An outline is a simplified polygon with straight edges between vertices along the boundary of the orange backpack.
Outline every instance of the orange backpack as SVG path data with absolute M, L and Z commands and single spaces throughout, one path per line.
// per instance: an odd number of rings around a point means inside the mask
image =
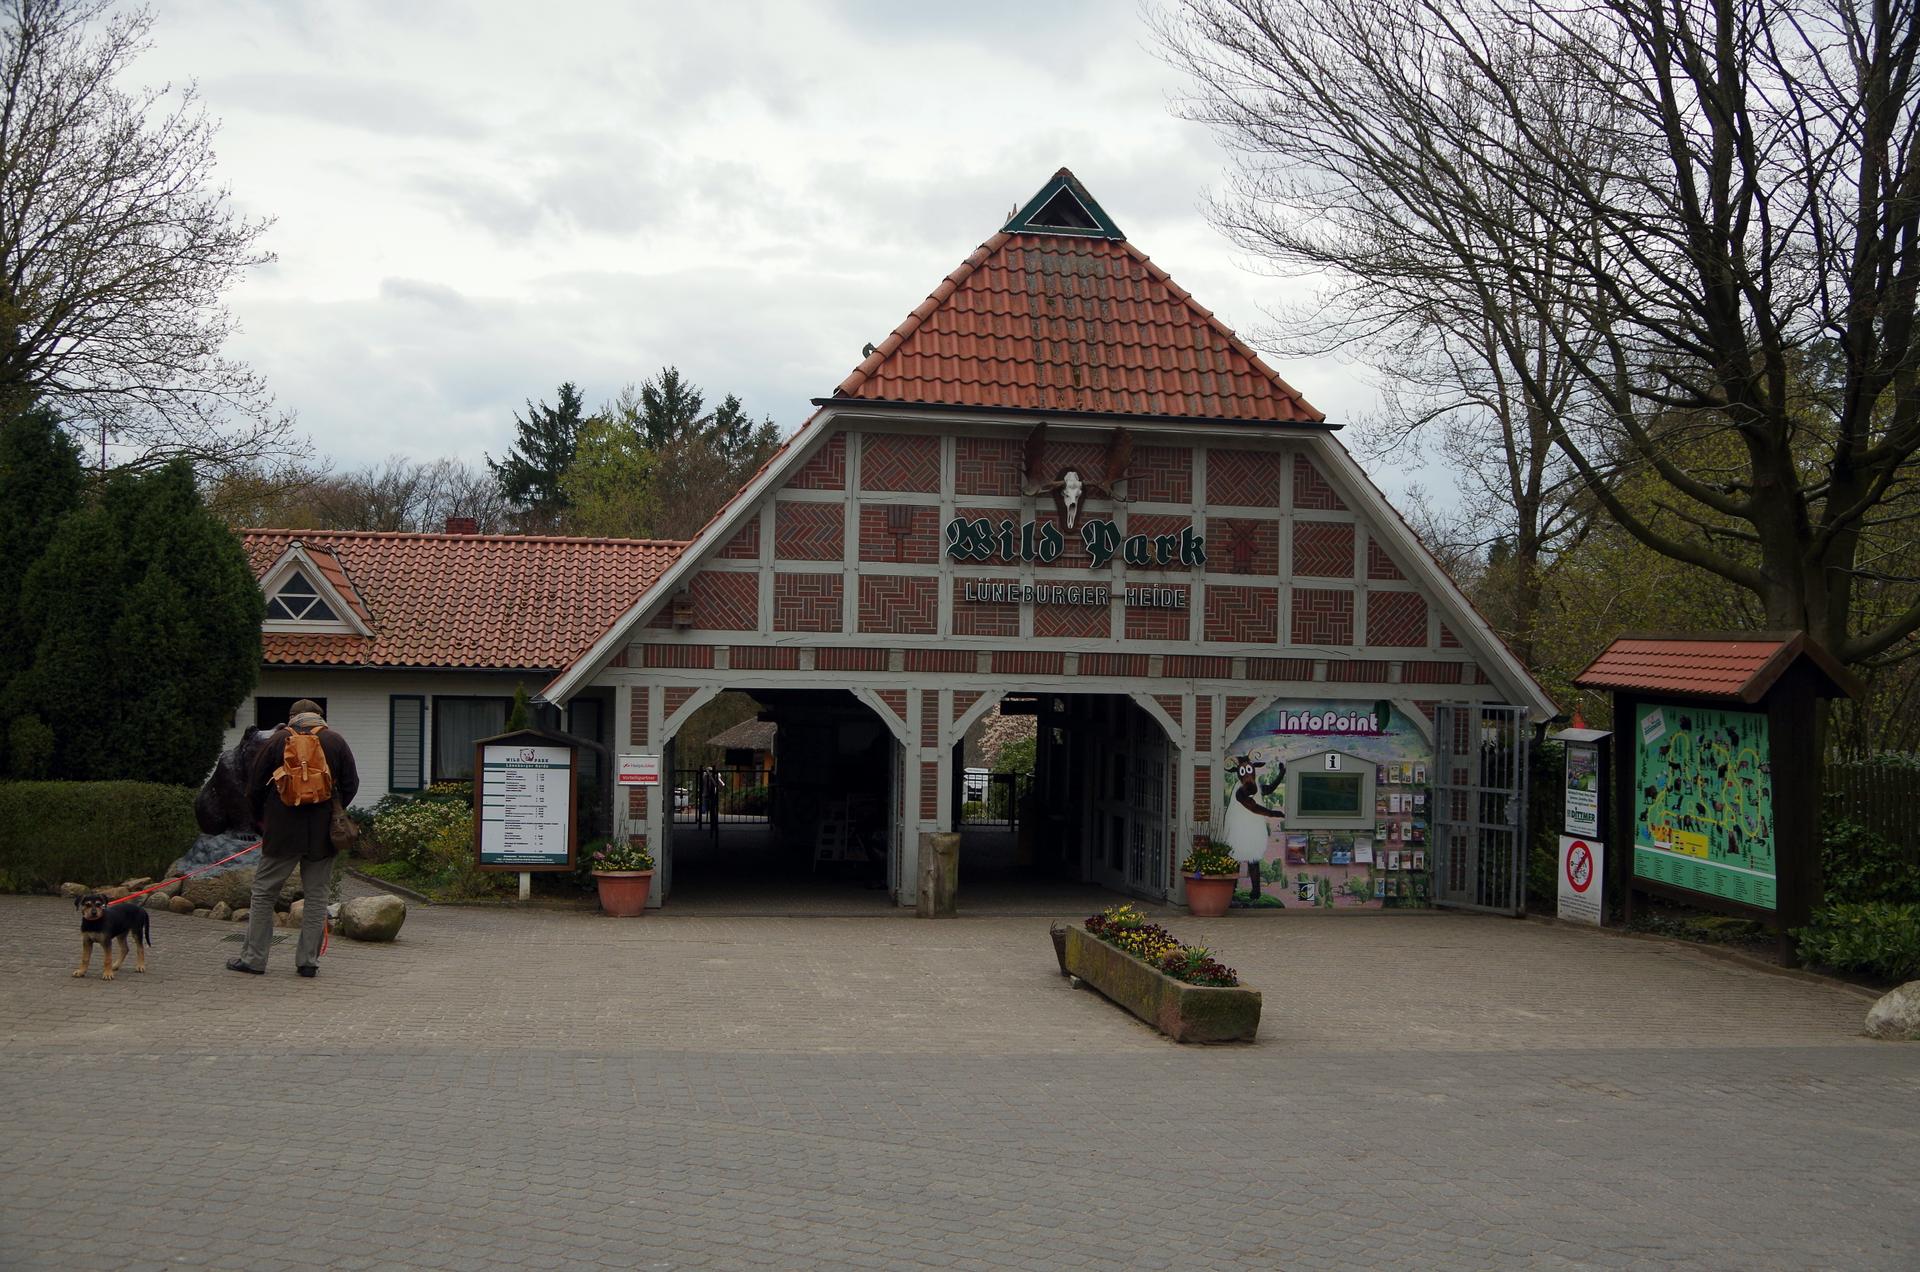
M 285 743 L 281 766 L 274 771 L 271 779 L 283 805 L 296 806 L 328 803 L 333 795 L 333 777 L 321 744 L 322 726 L 308 733 L 290 729 Z

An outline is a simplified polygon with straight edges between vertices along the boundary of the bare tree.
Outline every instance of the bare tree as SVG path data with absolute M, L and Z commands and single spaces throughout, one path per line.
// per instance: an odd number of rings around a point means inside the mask
M 430 532 L 442 530 L 450 517 L 472 518 L 481 533 L 506 532 L 514 512 L 489 471 L 448 458 L 422 462 L 394 455 L 380 463 L 338 474 L 301 465 L 255 466 L 225 472 L 208 484 L 208 506 L 235 528 L 275 527 L 280 528 Z
M 256 247 L 267 223 L 238 216 L 214 178 L 214 128 L 190 87 L 123 91 L 116 82 L 146 45 L 152 17 L 143 10 L 116 12 L 108 0 L 0 0 L 0 392 L 18 403 L 45 400 L 106 460 L 110 444 L 125 461 L 145 466 L 183 455 L 203 467 L 258 461 L 294 449 L 290 419 L 278 416 L 259 376 L 220 353 L 235 325 L 222 297 L 247 269 L 273 259 Z
M 1334 271 L 1336 310 L 1381 332 L 1422 330 L 1437 297 L 1457 321 L 1480 317 L 1519 401 L 1595 503 L 1643 544 L 1753 593 L 1769 625 L 1807 630 L 1850 663 L 1899 654 L 1920 627 L 1920 578 L 1884 567 L 1915 534 L 1913 490 L 1920 433 L 1915 301 L 1920 266 L 1920 138 L 1912 82 L 1920 43 L 1912 4 L 1879 0 L 1186 0 L 1160 22 L 1167 49 L 1199 84 L 1187 113 L 1213 125 L 1243 156 L 1228 223 L 1247 245 L 1291 266 Z M 1623 470 L 1658 478 L 1659 498 L 1632 506 L 1615 492 Z

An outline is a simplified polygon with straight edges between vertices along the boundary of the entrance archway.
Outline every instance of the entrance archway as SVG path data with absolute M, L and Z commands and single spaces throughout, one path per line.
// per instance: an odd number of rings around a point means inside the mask
M 672 718 L 664 768 L 672 774 L 658 842 L 664 904 L 719 912 L 790 913 L 891 909 L 900 878 L 902 748 L 894 730 L 856 691 L 745 686 L 704 692 Z M 727 711 L 727 729 L 707 728 L 720 710 Z

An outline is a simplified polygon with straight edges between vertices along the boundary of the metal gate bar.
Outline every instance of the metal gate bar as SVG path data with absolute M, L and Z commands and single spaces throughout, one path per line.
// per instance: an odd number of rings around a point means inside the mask
M 1437 853 L 1434 901 L 1438 905 L 1512 915 L 1523 911 L 1526 857 L 1525 826 L 1531 731 L 1524 707 L 1477 704 L 1437 704 L 1436 709 L 1435 840 Z

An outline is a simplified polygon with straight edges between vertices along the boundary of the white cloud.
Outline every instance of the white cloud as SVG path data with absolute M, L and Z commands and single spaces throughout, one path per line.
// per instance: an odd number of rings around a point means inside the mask
M 716 396 L 730 390 L 789 430 L 930 289 L 1061 165 L 1071 166 L 1135 242 L 1232 326 L 1253 338 L 1291 285 L 1243 269 L 1199 208 L 1225 157 L 1200 127 L 1172 119 L 1164 103 L 1181 83 L 1147 48 L 1148 33 L 1131 6 L 1117 3 L 922 5 L 883 3 L 468 5 L 177 0 L 160 12 L 143 77 L 197 81 L 221 121 L 221 175 L 248 212 L 277 218 L 267 243 L 280 259 L 244 283 L 233 299 L 245 331 L 231 350 L 260 369 L 322 451 L 349 465 L 397 451 L 424 457 L 504 450 L 515 411 L 574 379 L 594 404 L 671 362 Z M 1305 396 L 1340 419 L 1373 399 L 1354 371 L 1325 360 L 1279 367 Z

